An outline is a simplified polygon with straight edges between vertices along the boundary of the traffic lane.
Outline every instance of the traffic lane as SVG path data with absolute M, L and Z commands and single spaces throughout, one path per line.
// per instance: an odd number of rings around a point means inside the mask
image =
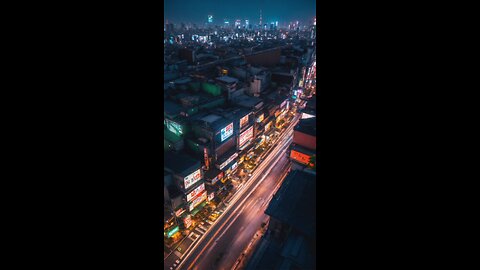
M 263 189 L 253 196 L 251 198 L 252 202 L 246 207 L 233 226 L 229 228 L 225 235 L 230 234 L 233 238 L 232 240 L 224 239 L 220 239 L 218 243 L 220 247 L 220 241 L 223 241 L 223 248 L 228 251 L 220 262 L 219 265 L 219 269 L 231 269 L 235 263 L 252 239 L 255 234 L 261 227 L 262 222 L 267 221 L 267 215 L 263 212 L 266 210 L 269 201 L 275 190 L 275 188 L 278 184 L 282 175 L 287 170 L 288 159 L 284 156 L 275 167 L 279 168 L 275 172 L 271 171 L 268 181 L 264 182 Z
M 289 144 L 292 139 L 292 133 L 290 129 L 285 134 L 281 141 L 276 146 L 272 152 L 262 163 L 259 168 L 262 170 L 257 170 L 252 174 L 254 174 L 247 185 L 249 186 L 243 186 L 244 190 L 235 195 L 233 200 L 233 204 L 217 221 L 213 226 L 213 228 L 207 232 L 207 234 L 200 239 L 198 243 L 194 244 L 193 250 L 189 252 L 182 262 L 180 266 L 183 268 L 190 265 L 198 259 L 200 253 L 205 249 L 205 245 L 210 241 L 212 237 L 219 235 L 217 231 L 220 228 L 224 227 L 226 222 L 231 218 L 230 213 L 237 211 L 243 205 L 238 201 L 242 201 L 240 195 L 249 194 L 247 193 L 252 192 L 256 185 L 257 180 L 261 179 L 263 175 L 259 172 L 263 170 L 269 171 L 268 170 L 276 159 L 280 158 L 279 154 L 285 151 Z
M 256 187 L 262 183 L 256 183 L 258 179 L 254 179 L 258 176 L 262 178 L 267 175 L 259 173 L 261 171 L 256 171 L 251 183 L 246 188 L 244 191 L 239 193 L 240 197 L 233 199 L 232 204 L 230 209 L 224 213 L 224 216 L 219 219 L 219 223 L 214 225 L 215 227 L 210 231 L 207 234 L 193 249 L 189 255 L 185 257 L 185 261 L 181 262 L 181 268 L 185 269 L 192 266 L 197 263 L 198 258 L 205 255 L 206 246 L 209 242 L 213 242 L 215 238 L 221 235 L 220 233 L 221 229 L 226 227 L 229 222 L 243 206 L 243 202 L 245 202 L 247 198 L 249 194 L 253 193 Z M 284 144 L 279 144 L 275 151 L 266 159 L 262 169 L 266 169 L 265 171 L 267 174 L 269 170 L 273 169 L 272 166 L 282 157 L 281 155 L 285 154 L 286 148 L 288 145 L 288 140 L 283 143 Z M 291 140 L 291 137 L 288 138 Z M 244 196 L 245 193 L 247 196 Z
M 229 210 L 224 213 L 224 219 L 220 220 L 221 222 L 212 230 L 208 232 L 205 238 L 194 247 L 191 253 L 185 259 L 181 264 L 181 269 L 186 269 L 187 267 L 191 267 L 197 264 L 200 257 L 206 254 L 205 250 L 207 250 L 207 245 L 213 244 L 215 239 L 222 235 L 222 230 L 231 224 L 231 219 L 232 221 L 244 205 L 244 203 L 248 198 L 249 194 L 253 193 L 255 188 L 263 182 L 257 183 L 256 184 L 254 180 L 251 185 L 247 186 L 245 190 L 241 194 L 240 200 L 236 200 L 236 197 L 232 202 L 232 206 Z M 267 168 L 267 171 L 273 169 L 271 166 L 283 156 L 279 155 L 286 152 L 284 151 L 281 152 L 277 151 L 271 156 L 276 158 L 274 159 L 267 159 L 264 167 Z M 264 176 L 264 175 L 256 173 L 256 175 Z M 242 195 L 247 194 L 246 197 Z M 286 150 L 282 148 L 281 149 Z
M 219 238 L 208 247 L 206 254 L 195 264 L 195 269 L 201 270 L 216 269 L 229 269 L 233 266 L 240 255 L 244 250 L 267 217 L 264 212 L 268 204 L 266 201 L 270 199 L 282 175 L 288 168 L 288 159 L 284 155 L 274 166 L 275 166 L 267 177 L 257 189 L 250 196 L 244 209 L 234 220 L 230 221 L 229 226 L 225 227 Z M 217 262 L 220 251 L 224 251 L 224 256 Z

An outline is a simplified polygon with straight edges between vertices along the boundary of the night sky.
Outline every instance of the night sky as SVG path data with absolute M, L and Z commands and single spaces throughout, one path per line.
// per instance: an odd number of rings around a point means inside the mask
M 273 21 L 278 21 L 281 26 L 286 22 L 297 20 L 302 21 L 312 20 L 316 12 L 316 0 L 164 0 L 164 6 L 165 10 L 164 19 L 168 19 L 168 21 L 176 24 L 183 23 L 192 23 L 201 24 L 207 21 L 207 14 L 212 14 L 214 18 L 214 24 L 222 24 L 224 18 L 229 19 L 231 24 L 237 19 L 249 19 L 251 24 L 258 24 L 259 18 L 259 10 L 262 9 L 263 24 Z

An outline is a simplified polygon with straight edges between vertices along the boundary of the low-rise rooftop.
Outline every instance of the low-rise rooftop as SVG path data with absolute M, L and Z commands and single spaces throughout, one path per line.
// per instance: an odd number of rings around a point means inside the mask
M 270 216 L 284 223 L 288 224 L 300 232 L 309 237 L 315 238 L 316 216 L 316 180 L 314 175 L 297 170 L 291 171 L 282 184 L 280 188 L 271 200 L 265 213 Z

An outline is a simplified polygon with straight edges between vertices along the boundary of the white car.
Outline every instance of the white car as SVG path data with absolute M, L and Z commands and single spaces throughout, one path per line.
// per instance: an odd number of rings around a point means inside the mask
M 180 260 L 178 258 L 175 262 L 178 264 L 179 264 Z

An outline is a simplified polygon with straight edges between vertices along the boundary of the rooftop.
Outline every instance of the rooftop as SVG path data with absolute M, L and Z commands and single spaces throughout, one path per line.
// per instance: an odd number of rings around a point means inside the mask
M 216 78 L 217 80 L 228 84 L 233 83 L 239 82 L 238 81 L 238 79 L 231 77 L 227 76 L 224 76 Z
M 298 124 L 295 126 L 294 130 L 306 134 L 313 136 L 316 136 L 316 118 L 308 118 L 306 119 L 300 119 Z
M 220 119 L 221 119 L 221 117 L 217 115 L 212 114 L 208 115 L 200 119 L 211 124 Z
M 280 188 L 271 200 L 265 213 L 270 216 L 293 227 L 298 231 L 309 237 L 315 238 L 316 216 L 316 182 L 315 175 L 310 174 L 297 170 L 291 171 L 282 184 Z
M 237 97 L 236 102 L 239 106 L 248 107 L 246 108 L 251 108 L 260 103 L 263 100 L 257 97 L 253 97 L 245 95 L 240 95 L 242 96 Z
M 179 105 L 171 101 L 167 100 L 165 100 L 164 103 L 164 113 L 168 115 L 173 116 L 177 115 L 182 111 L 182 107 Z
M 169 169 L 178 174 L 187 174 L 193 172 L 195 168 L 193 167 L 198 166 L 196 169 L 200 168 L 200 162 L 186 155 L 173 152 L 165 152 L 164 155 L 164 167 Z

